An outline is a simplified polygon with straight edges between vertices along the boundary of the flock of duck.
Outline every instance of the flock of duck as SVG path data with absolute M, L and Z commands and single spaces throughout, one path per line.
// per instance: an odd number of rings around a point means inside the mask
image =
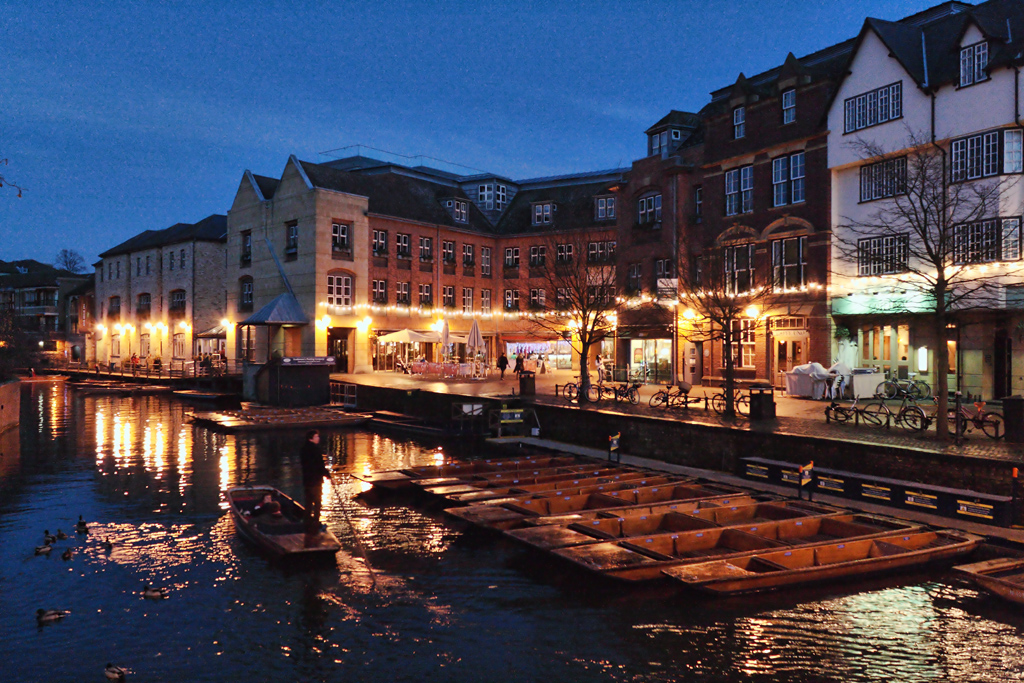
M 50 533 L 49 529 L 44 530 L 44 541 L 43 545 L 35 547 L 34 555 L 39 556 L 47 556 L 52 552 L 59 541 L 68 540 L 70 536 L 58 528 L 55 535 Z M 37 625 L 42 626 L 61 620 L 70 614 L 70 610 L 39 608 L 36 613 Z M 146 584 L 140 592 L 142 598 L 155 599 L 163 599 L 169 597 L 169 590 L 164 587 L 154 587 Z M 104 671 L 105 677 L 112 681 L 124 681 L 126 677 L 125 669 L 108 662 Z M 79 515 L 79 519 L 74 528 L 75 533 L 81 535 L 89 534 L 88 523 L 84 520 L 83 515 Z M 62 561 L 70 561 L 74 556 L 75 552 L 71 547 L 67 547 L 61 554 Z M 108 539 L 104 538 L 100 543 L 102 550 L 109 554 L 113 549 L 113 543 Z

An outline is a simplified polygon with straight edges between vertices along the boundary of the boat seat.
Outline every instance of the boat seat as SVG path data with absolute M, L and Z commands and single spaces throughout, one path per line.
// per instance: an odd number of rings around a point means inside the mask
M 897 555 L 909 552 L 909 550 L 901 546 L 885 542 L 886 541 L 875 541 L 870 552 L 870 557 L 880 557 Z

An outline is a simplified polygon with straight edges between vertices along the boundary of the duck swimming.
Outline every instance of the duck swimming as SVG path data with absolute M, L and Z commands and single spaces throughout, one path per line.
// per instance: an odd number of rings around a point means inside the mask
M 71 612 L 64 610 L 45 609 L 39 608 L 36 614 L 37 622 L 41 624 L 56 621 L 65 617 L 65 616 Z
M 48 529 L 44 531 L 44 543 L 49 544 L 56 542 L 57 538 L 51 534 Z
M 47 543 L 47 544 L 35 548 L 35 555 L 42 555 L 47 554 L 52 551 L 52 547 Z
M 104 673 L 107 679 L 113 681 L 125 681 L 125 672 L 121 667 L 115 666 L 108 662 L 105 669 Z
M 113 548 L 113 544 L 107 539 L 102 540 L 102 546 L 105 552 L 111 552 Z
M 76 525 L 76 533 L 88 533 L 88 527 L 81 514 L 78 521 Z
M 59 528 L 56 537 L 57 540 L 66 540 L 69 536 L 60 529 Z
M 67 548 L 62 554 L 62 559 L 66 561 L 71 560 L 73 556 L 73 552 L 71 548 Z
M 169 590 L 164 587 L 156 588 L 158 587 L 152 587 L 147 584 L 142 591 L 142 595 L 147 598 L 156 599 L 163 599 L 169 597 Z

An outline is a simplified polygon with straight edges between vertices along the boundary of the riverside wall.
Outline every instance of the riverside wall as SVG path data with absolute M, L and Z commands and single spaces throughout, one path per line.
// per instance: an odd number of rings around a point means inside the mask
M 21 383 L 16 380 L 4 383 L 0 383 L 0 434 L 19 425 L 20 419 L 20 393 Z

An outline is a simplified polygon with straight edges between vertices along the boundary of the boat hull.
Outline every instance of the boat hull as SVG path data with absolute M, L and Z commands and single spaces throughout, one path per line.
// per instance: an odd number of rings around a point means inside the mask
M 306 534 L 303 526 L 304 508 L 285 494 L 270 486 L 254 486 L 230 488 L 226 494 L 232 519 L 239 535 L 269 555 L 281 559 L 312 559 L 332 557 L 342 548 L 333 533 L 322 529 L 315 534 Z M 262 524 L 245 514 L 266 493 L 271 493 L 281 505 L 287 516 L 281 524 Z

